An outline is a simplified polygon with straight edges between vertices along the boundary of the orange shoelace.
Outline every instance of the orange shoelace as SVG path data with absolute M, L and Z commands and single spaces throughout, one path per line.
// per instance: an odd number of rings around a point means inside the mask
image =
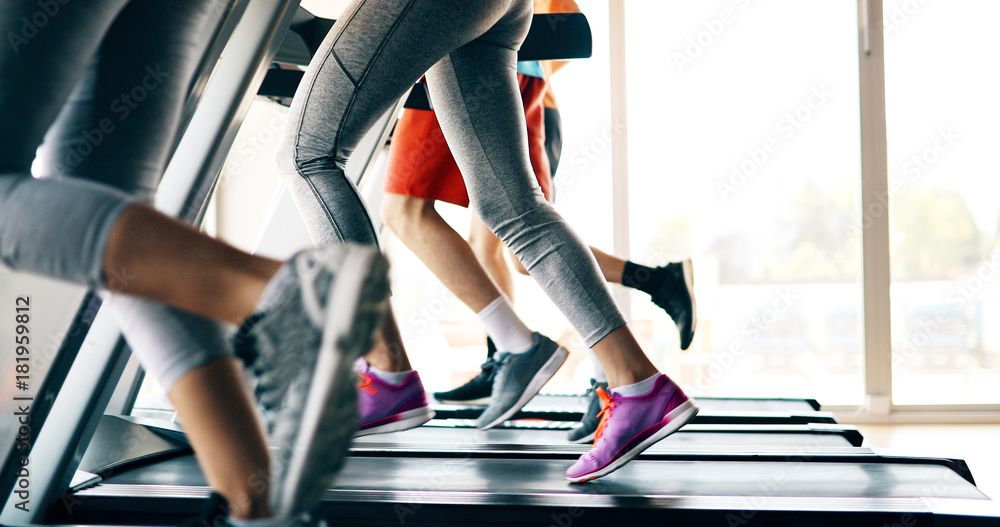
M 595 390 L 602 403 L 602 409 L 598 415 L 601 418 L 598 424 L 595 433 L 594 442 L 595 446 L 597 441 L 602 435 L 607 422 L 611 415 L 611 409 L 616 407 L 616 404 L 611 401 L 611 396 L 601 387 L 597 387 Z
M 366 391 L 368 394 L 373 395 L 377 393 L 377 389 L 371 386 L 372 382 L 372 378 L 369 374 L 359 373 L 360 380 L 357 383 L 357 387 L 362 390 Z

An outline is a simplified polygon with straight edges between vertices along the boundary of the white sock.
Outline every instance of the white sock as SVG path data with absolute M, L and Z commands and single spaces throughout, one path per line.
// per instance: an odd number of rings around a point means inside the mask
M 228 522 L 235 527 L 281 527 L 289 524 L 289 518 L 272 516 L 272 517 L 252 519 L 246 519 L 228 518 Z
M 590 360 L 592 364 L 593 372 L 593 377 L 597 382 L 602 383 L 608 383 L 607 377 L 602 366 L 593 350 L 588 348 L 588 352 Z
M 506 297 L 502 295 L 477 314 L 477 315 L 485 326 L 498 351 L 504 351 L 512 353 L 523 353 L 529 351 L 533 345 L 533 333 L 516 314 Z
M 368 371 L 369 373 L 390 384 L 397 385 L 402 384 L 408 375 L 413 370 L 409 370 L 400 372 L 389 372 L 378 369 L 369 365 Z
M 640 382 L 611 389 L 615 394 L 624 397 L 633 397 L 645 395 L 649 393 L 653 390 L 656 380 L 662 374 L 658 373 Z

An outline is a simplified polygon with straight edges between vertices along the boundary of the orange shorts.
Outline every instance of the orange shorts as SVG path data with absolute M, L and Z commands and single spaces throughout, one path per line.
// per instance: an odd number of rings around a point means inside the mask
M 469 206 L 469 197 L 460 171 L 448 147 L 433 111 L 407 109 L 396 125 L 391 144 L 384 188 L 385 192 L 410 196 L 430 200 L 439 200 L 465 207 Z M 548 201 L 552 199 L 552 181 L 549 162 L 545 151 L 544 110 L 542 103 L 546 90 L 546 81 L 541 78 L 517 74 L 527 123 L 529 155 L 532 167 L 542 191 Z

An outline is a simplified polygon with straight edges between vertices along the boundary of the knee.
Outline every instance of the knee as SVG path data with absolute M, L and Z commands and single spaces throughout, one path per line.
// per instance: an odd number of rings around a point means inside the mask
M 510 247 L 512 243 L 512 238 L 528 230 L 533 230 L 540 226 L 544 226 L 555 218 L 555 211 L 544 197 L 539 187 L 535 186 L 532 193 L 524 196 L 514 196 L 512 201 L 511 196 L 503 196 L 478 192 L 470 192 L 470 207 L 479 217 L 483 225 L 498 238 Z
M 420 228 L 425 221 L 428 215 L 434 211 L 433 201 L 397 194 L 385 193 L 380 212 L 384 224 L 400 238 L 405 238 L 411 233 Z

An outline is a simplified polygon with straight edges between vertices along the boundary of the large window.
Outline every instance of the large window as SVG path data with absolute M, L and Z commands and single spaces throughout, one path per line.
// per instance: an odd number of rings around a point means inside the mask
M 555 179 L 556 208 L 589 244 L 610 252 L 612 237 L 612 213 L 608 199 L 611 187 L 611 143 L 614 132 L 610 122 L 608 3 L 602 1 L 580 2 L 594 32 L 594 55 L 591 59 L 574 61 L 552 77 L 554 91 L 558 99 L 564 128 L 564 141 L 561 162 Z M 479 371 L 479 366 L 486 358 L 485 332 L 474 313 L 452 295 L 403 244 L 386 231 L 384 241 L 393 263 L 393 305 L 412 361 L 429 390 L 444 390 L 460 384 Z M 532 279 L 515 274 L 515 309 L 532 329 L 547 335 L 570 349 L 570 358 L 543 391 L 551 393 L 580 393 L 586 388 L 593 371 L 586 349 L 577 333 Z M 464 235 L 468 230 L 470 211 L 438 202 L 437 209 L 456 230 Z
M 793 0 L 758 2 L 723 0 L 686 2 L 628 1 L 627 26 L 630 222 L 632 259 L 657 264 L 692 256 L 699 311 L 699 330 L 691 350 L 679 352 L 676 333 L 669 319 L 641 294 L 632 294 L 633 328 L 664 370 L 680 375 L 682 383 L 703 395 L 815 397 L 825 404 L 858 404 L 863 396 L 862 314 L 859 265 L 860 233 L 854 225 L 861 181 L 858 114 L 857 6 L 838 0 L 804 2 Z
M 880 132 L 879 75 L 858 74 L 872 64 L 881 69 L 881 46 L 859 50 L 859 6 L 879 3 L 832 0 L 712 0 L 676 2 L 630 0 L 625 3 L 625 41 L 629 206 L 613 209 L 613 185 L 612 144 L 625 137 L 612 123 L 610 56 L 612 17 L 608 1 L 580 1 L 594 32 L 594 58 L 573 62 L 552 79 L 564 118 L 564 155 L 556 178 L 557 208 L 589 243 L 608 252 L 614 247 L 613 220 L 628 217 L 631 259 L 650 266 L 693 257 L 700 322 L 692 348 L 681 352 L 673 322 L 642 293 L 627 292 L 631 328 L 655 363 L 699 396 L 810 397 L 840 408 L 861 408 L 866 394 L 885 396 L 890 382 L 895 405 L 997 403 L 996 383 L 1000 380 L 1000 334 L 992 322 L 1000 315 L 999 185 L 991 157 L 1000 136 L 995 124 L 1000 104 L 999 35 L 990 24 L 1000 16 L 1000 5 L 990 0 L 921 1 L 885 0 L 883 13 L 870 13 L 869 27 L 884 35 L 888 150 L 874 143 Z M 383 242 L 393 261 L 393 304 L 412 360 L 430 390 L 451 388 L 475 374 L 485 357 L 485 333 L 479 321 L 388 231 Z M 570 359 L 544 391 L 562 393 L 582 392 L 594 370 L 577 334 L 533 280 L 516 275 L 515 307 L 529 325 L 571 348 Z M 248 249 L 275 181 L 264 165 L 255 189 L 244 188 L 246 173 L 222 187 L 234 204 L 256 194 L 262 201 L 242 219 L 220 215 L 220 233 Z M 889 240 L 869 248 L 869 262 L 891 267 L 891 303 L 864 310 L 860 247 L 880 223 L 889 226 Z M 872 198 L 881 203 L 861 211 L 862 182 L 874 183 L 888 176 L 889 192 Z M 865 366 L 889 361 L 888 344 L 865 350 L 865 335 L 883 335 L 891 330 L 892 369 L 864 371 Z M 272 129 L 281 112 L 273 109 L 249 119 L 240 134 Z M 469 211 L 441 204 L 438 211 L 461 233 L 467 233 Z M 143 391 L 143 405 L 162 408 L 163 396 L 149 385 Z M 888 173 L 861 167 L 888 155 Z M 876 110 L 860 116 L 862 99 Z M 231 230 L 235 224 L 252 226 L 246 233 Z M 870 274 L 868 284 L 887 286 Z
M 889 191 L 892 276 L 893 400 L 897 404 L 1000 403 L 1000 333 L 995 322 L 1000 314 L 1000 257 L 997 228 L 1000 217 L 1000 172 L 994 158 L 1000 139 L 999 117 L 1000 69 L 997 56 L 1000 38 L 994 24 L 1000 14 L 1000 4 L 989 0 L 959 0 L 944 2 L 917 2 L 910 0 L 886 0 L 884 7 L 886 55 L 886 107 L 888 131 Z

